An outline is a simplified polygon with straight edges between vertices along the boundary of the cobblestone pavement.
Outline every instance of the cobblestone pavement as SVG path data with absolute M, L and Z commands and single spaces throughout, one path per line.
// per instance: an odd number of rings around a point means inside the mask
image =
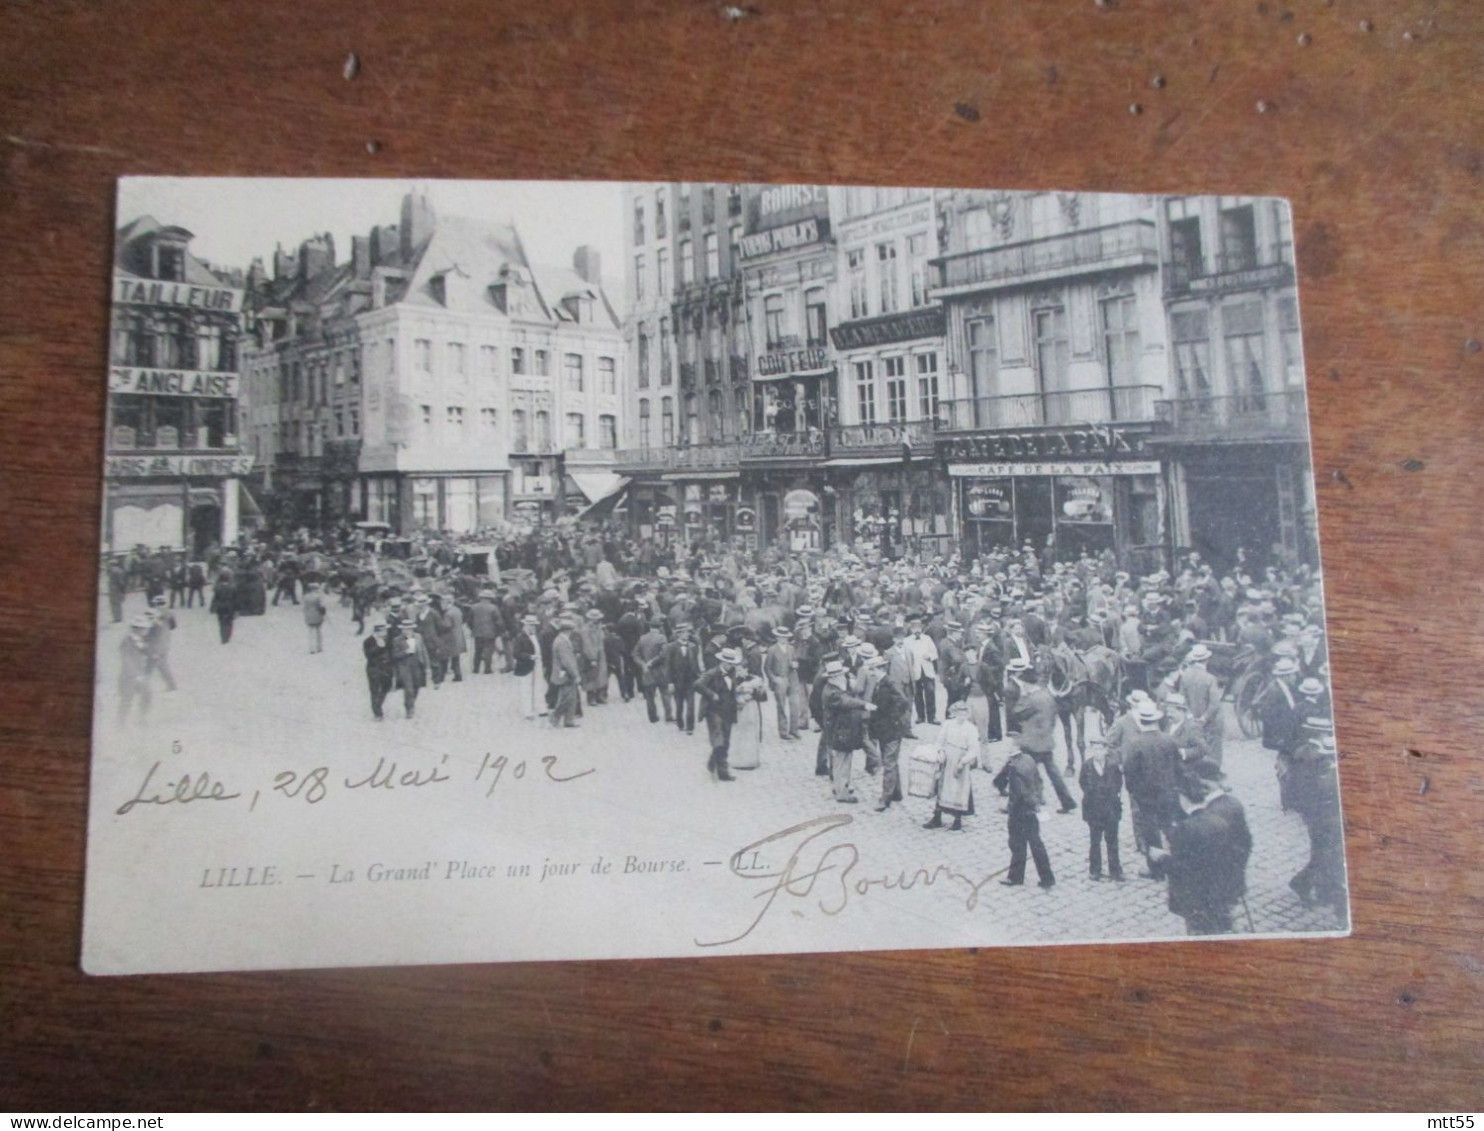
M 642 699 L 620 703 L 615 684 L 610 704 L 586 708 L 581 728 L 562 732 L 527 717 L 520 681 L 509 675 L 465 675 L 463 682 L 423 690 L 414 719 L 404 719 L 399 692 L 388 698 L 385 723 L 373 722 L 367 699 L 360 646 L 346 608 L 332 608 L 322 654 L 310 655 L 298 607 L 270 607 L 263 617 L 239 619 L 231 644 L 219 644 L 215 620 L 202 609 L 181 610 L 171 658 L 179 691 L 156 690 L 150 714 L 121 724 L 117 720 L 118 645 L 123 631 L 102 613 L 99 637 L 99 694 L 95 734 L 104 759 L 137 763 L 172 749 L 202 752 L 239 771 L 305 770 L 332 756 L 369 768 L 385 756 L 404 766 L 444 763 L 472 768 L 504 754 L 510 769 L 555 755 L 554 774 L 597 771 L 563 790 L 561 843 L 610 852 L 662 855 L 668 842 L 711 849 L 692 864 L 757 895 L 720 862 L 771 833 L 819 818 L 841 821 L 814 844 L 816 850 L 848 838 L 857 877 L 898 876 L 943 865 L 958 875 L 888 899 L 851 896 L 856 932 L 821 936 L 829 946 L 873 945 L 878 937 L 897 939 L 913 917 L 935 924 L 931 945 L 1183 937 L 1184 923 L 1167 910 L 1165 883 L 1142 877 L 1127 813 L 1120 829 L 1127 883 L 1094 882 L 1087 876 L 1087 831 L 1079 815 L 1043 810 L 1041 828 L 1058 882 L 1050 892 L 1035 887 L 1032 867 L 1026 886 L 1009 890 L 995 882 L 1009 865 L 1002 803 L 985 772 L 975 774 L 976 813 L 961 832 L 922 829 L 932 805 L 917 797 L 880 814 L 872 810 L 880 779 L 865 777 L 857 754 L 858 806 L 840 806 L 813 771 L 816 735 L 789 744 L 777 740 L 773 704 L 764 704 L 760 765 L 727 785 L 708 776 L 704 726 L 693 736 L 647 721 Z M 1300 818 L 1280 812 L 1272 755 L 1241 735 L 1229 717 L 1224 763 L 1232 793 L 1244 804 L 1254 840 L 1246 911 L 1236 910 L 1239 933 L 1334 932 L 1346 926 L 1329 910 L 1303 907 L 1286 882 L 1307 861 L 1307 837 Z M 817 918 L 831 913 L 828 886 L 774 914 Z M 756 866 L 774 876 L 784 863 L 778 844 L 758 851 Z M 734 752 L 756 743 L 756 718 L 738 728 Z M 988 753 L 992 769 L 1010 755 L 1009 744 L 995 744 Z M 759 936 L 753 949 L 797 949 Z M 918 727 L 918 741 L 931 740 L 934 728 Z M 515 807 L 511 822 L 537 818 Z M 962 930 L 937 928 L 968 918 Z M 129 616 L 143 600 L 131 594 Z

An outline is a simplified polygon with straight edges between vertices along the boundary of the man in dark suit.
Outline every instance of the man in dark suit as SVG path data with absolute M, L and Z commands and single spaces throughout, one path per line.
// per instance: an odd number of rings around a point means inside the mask
M 1156 877 L 1168 877 L 1168 907 L 1185 919 L 1189 935 L 1229 934 L 1233 928 L 1232 911 L 1245 895 L 1245 872 L 1253 843 L 1243 807 L 1221 784 L 1221 770 L 1214 762 L 1204 759 L 1184 767 L 1180 788 L 1180 805 L 1183 815 L 1169 831 L 1169 849 L 1151 848 L 1150 873 Z
M 859 801 L 849 785 L 854 751 L 864 746 L 864 716 L 876 709 L 867 700 L 851 694 L 848 689 L 848 672 L 841 660 L 826 661 L 822 674 L 825 681 L 821 696 L 823 712 L 825 716 L 824 734 L 828 737 L 830 774 L 836 802 L 855 804 Z
M 695 688 L 701 698 L 711 752 L 707 765 L 708 771 L 720 781 L 727 782 L 735 780 L 728 767 L 729 743 L 738 716 L 737 691 L 741 676 L 740 670 L 743 660 L 740 652 L 733 648 L 724 648 L 718 653 L 716 666 L 709 669 L 695 681 Z
M 1018 659 L 1010 662 L 1007 667 L 1018 693 L 1011 715 L 1011 731 L 1019 734 L 1019 747 L 1044 769 L 1058 798 L 1061 813 L 1070 813 L 1076 808 L 1076 804 L 1055 763 L 1054 755 L 1055 727 L 1058 717 L 1055 699 L 1045 687 L 1032 681 L 1030 671 L 1024 667 L 1024 661 Z M 998 776 L 995 780 L 996 787 L 1004 792 Z
M 1011 858 L 1007 877 L 999 882 L 1005 886 L 1022 886 L 1024 881 L 1028 850 L 1035 863 L 1040 887 L 1047 889 L 1055 885 L 1055 879 L 1046 849 L 1040 836 L 1038 811 L 1042 804 L 1043 788 L 1036 761 L 1023 747 L 1014 754 L 1001 773 L 1005 779 L 1009 801 L 1008 840 Z
M 485 589 L 480 591 L 479 598 L 470 608 L 468 622 L 474 641 L 474 653 L 471 674 L 492 674 L 492 663 L 496 642 L 502 627 L 500 612 L 493 590 Z
M 945 688 L 945 709 L 955 703 L 967 700 L 970 687 L 973 681 L 973 674 L 963 647 L 962 625 L 958 620 L 951 619 L 944 621 L 945 635 L 939 646 L 939 677 Z
M 1088 754 L 1084 760 L 1078 781 L 1082 792 L 1082 816 L 1089 829 L 1089 876 L 1096 881 L 1102 879 L 1102 847 L 1106 842 L 1109 878 L 1122 882 L 1124 878 L 1119 851 L 1118 836 L 1122 813 L 1123 774 L 1119 763 L 1108 760 L 1105 741 L 1101 738 L 1088 738 Z
M 1137 729 L 1122 742 L 1122 762 L 1129 795 L 1132 803 L 1136 844 L 1146 852 L 1163 845 L 1163 836 L 1178 816 L 1177 798 L 1182 757 L 1177 743 L 1158 726 L 1163 713 L 1152 700 L 1140 699 L 1132 704 L 1132 714 Z
M 671 695 L 667 679 L 666 660 L 668 642 L 663 631 L 656 625 L 644 629 L 633 648 L 633 657 L 639 689 L 645 700 L 649 721 L 654 724 L 660 720 L 656 709 L 655 698 L 658 692 L 662 702 L 665 723 L 673 722 Z
M 551 726 L 572 728 L 580 725 L 575 721 L 582 675 L 577 638 L 578 624 L 576 618 L 565 618 L 561 624 L 561 630 L 553 640 L 551 681 L 556 690 L 556 704 L 551 715 Z
M 666 653 L 666 682 L 670 685 L 674 699 L 675 720 L 677 727 L 690 734 L 695 732 L 695 695 L 694 686 L 701 673 L 699 648 L 692 638 L 692 630 L 689 621 L 682 621 L 676 627 L 676 639 L 668 647 Z
M 528 718 L 536 717 L 535 671 L 541 648 L 536 635 L 541 621 L 535 614 L 528 614 L 522 618 L 520 630 L 512 639 L 510 658 L 512 662 L 511 672 L 519 680 L 520 700 Z
M 1004 670 L 1003 645 L 995 622 L 982 622 L 976 627 L 981 639 L 975 673 L 975 677 L 987 700 L 988 715 L 987 740 L 995 743 L 1004 738 L 1000 704 L 1005 678 Z
M 372 634 L 363 641 L 363 649 L 371 705 L 375 721 L 384 721 L 383 704 L 392 687 L 393 677 L 393 661 L 388 639 L 388 625 L 383 621 L 378 621 L 373 624 Z

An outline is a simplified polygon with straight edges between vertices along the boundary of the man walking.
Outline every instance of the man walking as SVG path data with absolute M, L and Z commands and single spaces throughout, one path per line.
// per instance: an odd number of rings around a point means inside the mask
M 1233 930 L 1232 911 L 1245 895 L 1245 872 L 1253 843 L 1242 805 L 1222 787 L 1220 768 L 1207 759 L 1184 766 L 1178 799 L 1183 815 L 1171 828 L 1169 849 L 1155 847 L 1150 849 L 1150 873 L 1168 879 L 1168 905 L 1171 911 L 1185 919 L 1189 935 L 1225 934 Z
M 317 582 L 309 582 L 306 586 L 306 590 L 302 606 L 302 615 L 308 630 L 310 655 L 323 652 L 322 635 L 322 627 L 327 616 L 327 610 Z
M 899 682 L 894 682 L 888 675 L 889 659 L 879 654 L 866 664 L 875 678 L 871 698 L 872 709 L 867 720 L 867 730 L 879 753 L 882 775 L 882 792 L 875 811 L 886 811 L 891 804 L 902 800 L 899 755 L 902 741 L 910 729 L 913 704 Z
M 123 619 L 123 606 L 128 587 L 128 577 L 126 569 L 120 560 L 115 558 L 107 566 L 108 594 L 112 623 L 121 623 Z
M 768 649 L 764 658 L 763 671 L 775 700 L 779 736 L 781 740 L 792 741 L 798 739 L 800 720 L 792 714 L 798 698 L 798 664 L 793 647 L 793 633 L 786 626 L 778 626 L 774 631 L 774 642 Z
M 1055 879 L 1047 852 L 1039 832 L 1038 812 L 1042 805 L 1043 787 L 1037 761 L 1022 747 L 1016 751 L 1002 772 L 1005 778 L 1009 802 L 1007 831 L 1011 859 L 1007 877 L 999 882 L 1005 886 L 1021 886 L 1024 882 L 1028 850 L 1035 863 L 1040 887 L 1048 889 L 1055 885 Z
M 666 680 L 672 689 L 676 726 L 689 735 L 695 732 L 695 697 L 694 684 L 700 674 L 699 649 L 692 639 L 692 630 L 689 622 L 681 622 L 676 627 L 676 640 L 667 646 L 666 661 Z
M 737 694 L 742 656 L 735 648 L 722 648 L 717 656 L 717 664 L 700 676 L 695 685 L 701 699 L 710 750 L 707 769 L 718 781 L 727 782 L 736 780 L 729 770 L 728 760 L 731 735 L 738 718 Z
M 1101 738 L 1088 738 L 1088 755 L 1084 760 L 1079 778 L 1082 795 L 1082 815 L 1089 832 L 1089 876 L 1094 880 L 1102 880 L 1102 848 L 1106 843 L 1109 878 L 1121 882 L 1125 879 L 1120 857 L 1118 838 L 1122 812 L 1123 773 L 1120 765 L 1108 759 L 1105 741 Z
M 392 687 L 393 679 L 393 662 L 388 639 L 388 625 L 383 621 L 378 620 L 373 625 L 372 634 L 363 641 L 363 652 L 365 659 L 365 668 L 373 716 L 377 722 L 384 721 L 383 704 Z
M 500 610 L 495 601 L 495 592 L 490 589 L 483 589 L 470 610 L 469 625 L 474 642 L 474 649 L 471 674 L 493 674 L 492 663 L 498 637 L 503 626 Z
M 1146 853 L 1163 846 L 1163 836 L 1179 814 L 1177 798 L 1180 778 L 1181 754 L 1175 741 L 1158 726 L 1164 714 L 1152 700 L 1140 699 L 1133 704 L 1132 714 L 1137 729 L 1122 744 L 1123 770 L 1134 812 L 1133 816 L 1136 845 Z
M 173 631 L 178 626 L 174 614 L 165 607 L 165 597 L 161 595 L 151 599 L 151 608 L 149 614 L 151 625 L 147 638 L 151 668 L 160 672 L 169 691 L 178 689 L 169 662 Z
M 873 704 L 848 692 L 848 673 L 840 660 L 829 660 L 824 667 L 825 685 L 822 692 L 822 704 L 825 717 L 825 733 L 828 737 L 830 774 L 835 801 L 854 805 L 859 800 L 851 788 L 851 775 L 854 751 L 863 747 L 864 734 L 863 717 L 874 710 Z
M 633 657 L 639 689 L 645 700 L 648 719 L 653 724 L 660 721 L 655 701 L 657 693 L 662 701 L 664 723 L 674 722 L 670 691 L 666 678 L 665 664 L 668 642 L 663 631 L 656 625 L 650 626 L 646 625 L 634 646 Z
M 1012 733 L 1018 732 L 1019 748 L 1041 766 L 1052 785 L 1058 799 L 1061 813 L 1070 813 L 1076 808 L 1076 804 L 1055 763 L 1054 751 L 1057 710 L 1054 698 L 1046 688 L 1030 679 L 1031 673 L 1026 661 L 1016 658 L 1006 666 L 1017 691 L 1015 704 L 1012 714 Z M 996 787 L 1001 789 L 1001 775 L 995 778 Z
M 575 618 L 564 618 L 552 645 L 552 660 L 551 683 L 556 689 L 556 700 L 551 716 L 552 728 L 575 728 L 580 725 L 575 720 L 582 675 L 577 642 L 577 622 Z
M 905 643 L 910 675 L 914 689 L 916 720 L 918 724 L 937 725 L 936 684 L 938 649 L 932 638 L 924 634 L 922 618 L 915 615 L 909 622 L 910 634 Z

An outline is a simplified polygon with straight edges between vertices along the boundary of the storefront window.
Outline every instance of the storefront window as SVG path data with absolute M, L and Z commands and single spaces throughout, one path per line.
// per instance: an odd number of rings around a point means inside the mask
M 437 481 L 430 478 L 419 478 L 412 481 L 413 509 L 414 522 L 418 527 L 436 528 L 438 524 L 437 503 Z

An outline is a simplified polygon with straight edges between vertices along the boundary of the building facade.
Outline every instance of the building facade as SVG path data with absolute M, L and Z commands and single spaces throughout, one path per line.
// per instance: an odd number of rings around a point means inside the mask
M 1165 559 L 1166 484 L 1152 440 L 1169 377 L 1161 281 L 1157 202 L 1149 197 L 1077 194 L 964 191 L 953 194 L 944 207 L 946 253 L 936 261 L 935 295 L 945 307 L 951 392 L 938 434 L 938 447 L 953 487 L 956 528 L 966 555 L 1029 544 L 1062 560 L 1110 551 L 1131 567 L 1152 569 Z
M 1290 213 L 1283 200 L 1244 197 L 1173 197 L 1162 200 L 1159 215 L 1172 370 L 1167 396 L 1157 407 L 1168 429 L 1157 437 L 1157 448 L 1167 464 L 1171 489 L 1170 532 L 1174 545 L 1198 550 L 1210 561 L 1229 568 L 1241 550 L 1252 565 L 1284 558 L 1314 562 L 1317 546 L 1313 481 L 1308 455 L 1307 410 Z
M 116 233 L 106 437 L 103 543 L 106 550 L 124 551 L 139 545 L 176 548 L 195 555 L 237 539 L 242 508 L 241 478 L 251 470 L 252 458 L 239 450 L 239 358 L 242 335 L 244 282 L 240 272 L 216 270 L 190 252 L 191 232 L 144 215 L 130 222 Z
M 403 534 L 422 529 L 464 533 L 514 518 L 546 522 L 577 510 L 607 490 L 623 424 L 626 363 L 619 318 L 602 283 L 600 258 L 591 248 L 577 248 L 570 268 L 532 264 L 513 225 L 436 214 L 425 194 L 405 196 L 399 222 L 354 239 L 350 263 L 335 265 L 332 245 L 323 239 L 301 246 L 298 260 L 254 291 L 262 328 L 251 364 L 256 438 L 272 461 L 268 474 L 294 491 L 296 520 L 321 524 L 343 518 L 386 523 Z

